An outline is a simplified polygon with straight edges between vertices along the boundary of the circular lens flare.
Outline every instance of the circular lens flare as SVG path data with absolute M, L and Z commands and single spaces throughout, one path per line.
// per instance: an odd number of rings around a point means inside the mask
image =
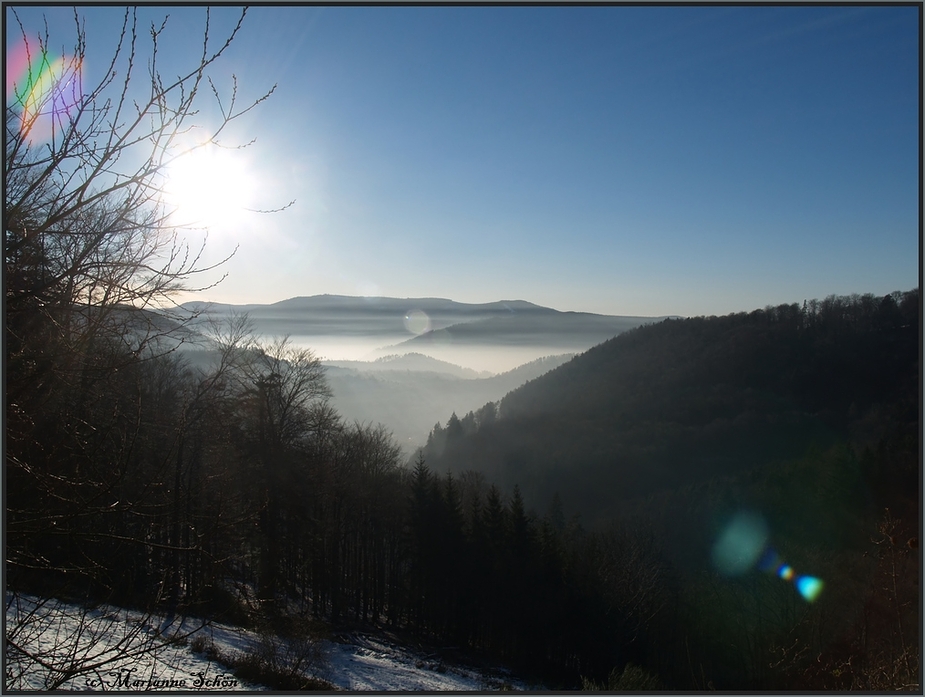
M 785 581 L 793 583 L 802 597 L 809 602 L 813 602 L 820 594 L 824 585 L 821 579 L 811 576 L 797 575 L 793 567 L 783 561 L 776 551 L 767 544 L 769 536 L 767 525 L 761 516 L 750 512 L 740 512 L 730 521 L 713 547 L 712 553 L 714 566 L 723 574 L 729 576 L 741 575 L 754 568 L 764 572 L 773 574 Z
M 793 582 L 798 591 L 805 600 L 812 602 L 819 596 L 823 588 L 823 582 L 819 578 L 808 576 L 798 576 L 791 565 L 783 562 L 777 552 L 767 547 L 758 564 L 759 570 L 770 573 L 787 582 Z
M 421 335 L 431 330 L 431 322 L 429 316 L 424 312 L 420 310 L 411 310 L 403 317 L 403 323 L 407 331 L 416 335 Z
M 725 529 L 713 548 L 713 561 L 718 570 L 725 575 L 734 576 L 743 574 L 752 568 L 761 556 L 768 538 L 767 526 L 762 518 L 754 513 L 743 512 L 736 515 Z

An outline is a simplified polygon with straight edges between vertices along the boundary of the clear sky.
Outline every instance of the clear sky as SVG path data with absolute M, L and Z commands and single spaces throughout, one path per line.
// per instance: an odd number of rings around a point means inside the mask
M 237 39 L 211 73 L 226 95 L 235 73 L 242 100 L 279 85 L 271 98 L 234 125 L 227 142 L 258 140 L 223 167 L 248 183 L 236 198 L 266 209 L 296 199 L 289 209 L 269 216 L 240 212 L 217 218 L 210 236 L 210 260 L 239 244 L 228 278 L 203 300 L 268 303 L 299 295 L 330 294 L 445 297 L 464 302 L 522 299 L 559 309 L 630 315 L 721 314 L 836 294 L 906 290 L 919 284 L 919 7 L 845 6 L 351 7 L 253 6 Z M 165 66 L 191 64 L 200 49 L 204 8 L 144 8 L 145 22 L 171 14 L 161 44 Z M 123 15 L 120 7 L 85 7 L 89 80 L 114 46 L 113 28 Z M 59 45 L 73 43 L 69 9 L 44 8 Z M 214 37 L 228 30 L 236 9 L 213 10 Z M 29 31 L 37 30 L 43 9 L 25 6 L 17 11 Z M 215 109 L 204 108 L 200 118 L 217 119 Z M 16 41 L 8 21 L 8 52 Z

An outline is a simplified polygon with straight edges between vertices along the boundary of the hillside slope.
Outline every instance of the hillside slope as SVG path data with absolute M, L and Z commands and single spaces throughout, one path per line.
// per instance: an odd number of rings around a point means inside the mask
M 612 514 L 623 500 L 802 455 L 810 446 L 825 447 L 842 441 L 871 446 L 888 430 L 913 426 L 918 418 L 919 295 L 917 290 L 878 298 L 869 295 L 827 299 L 726 316 L 667 321 L 629 331 L 590 350 L 570 362 L 508 394 L 500 404 L 500 418 L 472 433 L 432 439 L 424 454 L 436 471 L 476 469 L 509 488 L 518 483 L 527 501 L 542 511 L 557 491 L 570 509 L 591 516 Z
M 508 315 L 495 316 L 431 331 L 403 342 L 402 346 L 460 345 L 490 343 L 501 345 L 534 345 L 553 346 L 580 351 L 635 327 L 664 319 L 658 318 L 599 315 L 589 313 L 561 312 L 553 310 L 538 309 L 528 313 L 512 313 Z

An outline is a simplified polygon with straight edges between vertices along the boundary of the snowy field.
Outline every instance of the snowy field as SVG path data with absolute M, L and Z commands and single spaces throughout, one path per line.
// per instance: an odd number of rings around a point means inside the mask
M 7 644 L 5 689 L 9 690 L 144 691 L 260 691 L 268 688 L 242 681 L 214 657 L 240 657 L 260 647 L 261 638 L 253 632 L 230 626 L 167 618 L 154 619 L 139 613 L 106 606 L 90 609 L 53 600 L 45 601 L 7 594 L 5 612 Z M 354 633 L 321 644 L 322 662 L 309 674 L 327 681 L 340 691 L 451 692 L 534 689 L 502 671 L 487 672 L 472 668 L 450 665 L 386 639 L 366 633 Z

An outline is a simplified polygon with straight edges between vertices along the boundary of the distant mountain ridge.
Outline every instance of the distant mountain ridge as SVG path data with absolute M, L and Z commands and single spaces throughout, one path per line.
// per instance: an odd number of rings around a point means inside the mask
M 411 310 L 436 311 L 443 313 L 463 315 L 489 313 L 489 314 L 537 311 L 559 312 L 522 300 L 502 300 L 485 303 L 465 303 L 437 297 L 403 298 L 383 296 L 351 296 L 324 294 L 311 296 L 298 296 L 267 304 L 250 303 L 242 304 L 216 303 L 193 301 L 182 304 L 184 308 L 193 311 L 205 311 L 224 312 L 232 310 L 262 314 L 280 311 L 293 312 L 309 311 L 323 313 L 335 311 L 372 312 L 393 312 L 404 313 Z
M 464 303 L 442 298 L 408 298 L 317 295 L 296 297 L 270 304 L 209 304 L 196 301 L 183 304 L 184 309 L 218 319 L 235 314 L 247 314 L 256 332 L 264 336 L 293 336 L 299 343 L 316 348 L 326 360 L 369 359 L 391 354 L 420 353 L 481 372 L 502 372 L 545 355 L 580 352 L 637 326 L 658 321 L 663 317 L 623 316 L 561 311 L 520 300 L 502 300 L 486 303 Z
M 419 333 L 460 323 L 519 313 L 553 313 L 558 312 L 520 300 L 475 304 L 458 302 L 440 298 L 406 298 L 318 295 L 296 297 L 270 304 L 240 304 L 189 302 L 182 305 L 185 310 L 220 317 L 232 314 L 247 314 L 259 333 L 269 335 L 338 336 L 389 336 L 393 339 L 406 338 Z

